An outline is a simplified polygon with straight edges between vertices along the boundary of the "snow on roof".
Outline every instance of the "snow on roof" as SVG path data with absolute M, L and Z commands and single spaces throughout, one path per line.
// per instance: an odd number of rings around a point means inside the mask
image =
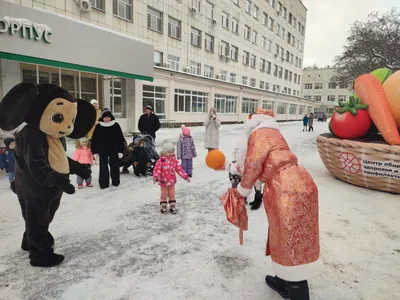
M 37 7 L 33 7 L 33 9 L 44 12 L 44 13 L 56 15 L 57 16 L 66 19 L 88 26 L 107 32 L 129 39 L 146 44 L 151 45 L 151 43 L 145 40 L 139 39 L 129 35 L 122 33 L 106 28 L 96 25 L 79 20 L 73 18 L 68 16 L 63 15 Z

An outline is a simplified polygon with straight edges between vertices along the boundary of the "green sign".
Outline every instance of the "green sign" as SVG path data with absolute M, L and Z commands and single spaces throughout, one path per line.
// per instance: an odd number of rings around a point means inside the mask
M 46 25 L 42 24 L 32 23 L 30 20 L 24 19 L 13 18 L 6 16 L 0 19 L 0 34 L 8 34 L 15 35 L 20 34 L 21 37 L 24 38 L 37 41 L 43 41 L 46 43 L 51 43 L 52 30 Z

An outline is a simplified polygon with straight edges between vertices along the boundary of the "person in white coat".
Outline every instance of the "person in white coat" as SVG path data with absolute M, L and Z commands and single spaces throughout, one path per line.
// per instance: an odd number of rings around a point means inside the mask
M 205 134 L 205 145 L 204 147 L 210 151 L 214 149 L 219 149 L 219 130 L 221 123 L 216 113 L 215 107 L 211 108 L 209 113 L 204 122 L 204 126 L 206 127 Z

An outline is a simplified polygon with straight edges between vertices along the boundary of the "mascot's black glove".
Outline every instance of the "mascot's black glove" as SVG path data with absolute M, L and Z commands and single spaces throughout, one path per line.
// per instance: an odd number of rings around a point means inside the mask
M 84 179 L 87 179 L 91 177 L 91 173 L 92 173 L 91 169 L 91 165 L 89 164 L 78 164 L 80 165 L 76 165 L 75 168 L 74 173 L 78 176 Z
M 71 184 L 69 179 L 61 177 L 56 182 L 56 186 L 62 190 L 64 192 L 68 194 L 74 194 L 75 192 L 75 187 Z

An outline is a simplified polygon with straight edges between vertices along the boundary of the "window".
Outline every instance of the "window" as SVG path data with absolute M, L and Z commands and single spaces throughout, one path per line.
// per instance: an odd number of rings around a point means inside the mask
M 300 81 L 301 77 L 302 76 L 298 75 L 298 82 L 296 83 L 300 84 Z
M 227 71 L 223 70 L 221 70 L 218 77 L 220 78 L 217 78 L 223 81 L 226 81 L 227 79 Z
M 259 86 L 260 89 L 264 89 L 265 83 L 264 81 L 260 81 Z
M 147 27 L 152 30 L 159 32 L 162 32 L 162 13 L 159 12 L 149 7 L 148 6 L 147 19 Z
M 112 78 L 110 81 L 110 95 L 111 109 L 115 117 L 124 117 L 125 111 L 125 95 L 123 87 L 125 87 L 125 81 L 124 79 L 120 79 Z
M 250 85 L 251 87 L 255 87 L 256 85 L 256 79 L 252 78 L 250 80 Z
M 315 87 L 316 90 L 324 88 L 323 87 L 323 83 L 317 83 L 316 82 Z
M 289 95 L 290 95 L 292 91 L 291 88 L 288 88 L 288 91 L 287 91 Z
M 271 62 L 267 61 L 266 64 L 266 73 L 271 74 Z
M 191 30 L 191 43 L 192 45 L 197 47 L 201 47 L 201 31 L 192 27 Z
M 283 40 L 285 38 L 286 32 L 285 28 L 283 26 L 281 29 L 281 34 L 280 36 Z
M 270 53 L 272 49 L 272 41 L 268 39 L 267 44 L 267 49 Z
M 97 9 L 102 10 L 104 11 L 105 9 L 105 0 L 90 0 L 90 2 L 92 6 L 92 7 Z
M 229 29 L 229 15 L 227 13 L 223 12 L 222 13 L 222 26 L 225 28 Z
M 249 65 L 250 53 L 245 51 L 244 50 L 243 60 L 243 64 L 245 65 Z
M 272 8 L 276 7 L 275 6 L 275 0 L 269 0 L 269 3 Z
M 284 87 L 283 93 L 285 93 L 286 95 L 287 91 L 287 87 Z
M 337 87 L 337 83 L 330 82 L 329 85 L 329 89 L 336 89 Z
M 214 52 L 214 37 L 210 35 L 206 34 L 205 35 L 205 50 L 210 52 Z
M 163 62 L 163 56 L 162 52 L 156 51 L 154 51 L 153 56 L 153 62 L 154 66 L 156 66 L 161 67 Z
M 297 105 L 291 104 L 290 103 L 289 110 L 289 114 L 292 115 L 296 115 L 297 113 Z
M 251 10 L 251 6 L 252 2 L 250 0 L 246 0 L 245 9 L 246 13 L 250 14 Z
M 301 117 L 304 113 L 305 115 L 305 108 L 307 108 L 303 105 L 300 105 L 299 108 L 299 114 Z
M 279 14 L 282 10 L 283 6 L 281 2 L 279 0 L 278 3 L 277 11 Z
M 269 84 L 267 81 L 265 84 L 265 90 L 269 90 L 270 88 Z
M 273 85 L 273 91 L 276 92 L 277 90 L 277 85 Z
M 170 17 L 168 17 L 168 34 L 169 36 L 174 38 L 179 39 L 181 38 L 181 22 Z
M 282 11 L 282 16 L 285 20 L 287 17 L 287 9 L 284 5 Z
M 335 95 L 328 95 L 327 97 L 327 101 L 330 102 L 335 102 L 335 97 L 336 99 Z
M 268 25 L 268 18 L 269 20 L 267 13 L 263 12 L 263 25 L 267 27 Z
M 132 0 L 113 0 L 113 14 L 124 19 L 128 20 L 132 20 Z
M 238 61 L 238 47 L 236 47 L 232 45 L 231 44 L 231 49 L 230 47 L 231 53 L 231 60 L 236 61 Z
M 313 85 L 311 84 L 305 84 L 305 90 L 308 90 L 313 89 Z
M 321 96 L 314 96 L 314 101 L 319 102 L 321 102 L 322 99 Z M 310 98 L 311 100 L 311 97 Z
M 198 12 L 202 11 L 201 10 L 201 0 L 192 0 L 192 7 L 197 9 Z
M 261 59 L 260 64 L 260 69 L 263 73 L 264 71 L 265 73 L 266 61 L 265 59 Z
M 292 53 L 290 56 L 290 62 L 293 66 L 294 56 Z
M 254 4 L 253 13 L 253 17 L 258 20 L 259 8 L 255 5 Z
M 338 101 L 346 101 L 347 97 L 346 95 L 339 95 L 338 97 Z
M 285 73 L 284 78 L 286 80 L 288 80 L 288 77 L 289 71 L 285 69 Z
M 252 42 L 255 44 L 257 44 L 257 32 L 253 30 L 252 33 Z
M 274 19 L 270 17 L 269 18 L 268 28 L 272 31 L 274 31 Z
M 298 23 L 298 31 L 301 35 L 302 29 L 302 25 L 300 21 Z
M 251 55 L 251 66 L 252 68 L 256 68 L 256 56 L 255 55 Z
M 143 98 L 142 103 L 143 107 L 150 105 L 153 107 L 155 115 L 156 114 L 161 119 L 165 119 L 165 115 L 166 111 L 165 109 L 166 95 L 166 88 L 162 87 L 155 86 L 151 86 L 143 85 L 143 95 L 142 93 Z
M 288 79 L 291 83 L 292 82 L 293 74 L 293 72 L 289 71 L 289 75 Z
M 237 97 L 235 96 L 225 95 L 219 94 L 215 94 L 214 99 L 214 107 L 216 108 L 217 112 L 217 113 L 228 114 L 236 114 L 237 112 Z
M 228 56 L 229 54 L 228 49 L 229 51 L 229 44 L 223 41 L 221 41 L 220 46 L 220 53 L 218 54 Z
M 213 78 L 214 76 L 214 68 L 213 66 L 205 65 L 204 66 L 204 76 L 208 78 Z
M 239 0 L 233 0 L 233 3 L 239 6 Z
M 228 80 L 232 83 L 236 83 L 236 74 L 234 73 L 230 73 L 230 80 Z
M 246 98 L 242 98 L 242 114 L 250 114 L 255 112 L 258 107 L 258 102 L 260 102 L 256 99 Z
M 194 61 L 190 61 L 190 73 L 196 75 L 201 75 L 201 63 L 199 63 Z
M 299 59 L 299 68 L 302 68 L 302 61 L 303 60 Z
M 205 14 L 206 18 L 211 19 L 213 19 L 214 9 L 214 8 L 213 4 L 212 4 L 208 2 L 206 2 L 205 5 Z
M 307 95 L 303 97 L 306 99 L 311 100 L 312 98 L 312 96 L 311 95 Z
M 294 83 L 297 83 L 297 75 L 298 74 L 294 73 Z
M 292 36 L 290 32 L 288 32 L 287 37 L 287 41 L 290 45 L 291 41 Z
M 293 17 L 291 13 L 289 13 L 289 20 L 288 21 L 290 25 L 292 25 Z
M 297 22 L 297 20 L 294 16 L 293 18 L 293 26 L 296 30 Z
M 239 24 L 238 20 L 237 20 L 234 18 L 232 18 L 232 31 L 237 34 L 239 33 Z
M 242 77 L 242 84 L 247 86 L 248 78 L 249 77 L 243 76 Z
M 274 102 L 270 101 L 263 100 L 262 103 L 262 108 L 265 109 L 274 111 L 273 110 L 273 103 Z
M 263 36 L 262 35 L 261 47 L 264 49 L 266 49 L 267 43 L 267 38 Z
M 286 61 L 289 62 L 290 60 L 290 52 L 288 51 L 286 51 Z
M 276 35 L 280 36 L 281 26 L 280 24 L 276 24 Z
M 278 65 L 274 65 L 274 74 L 273 74 L 276 78 L 278 75 Z
M 277 112 L 277 114 L 286 114 L 287 106 L 287 104 L 285 103 L 278 103 Z
M 284 59 L 284 57 L 285 51 L 283 47 L 280 47 L 280 57 Z
M 279 75 L 278 73 L 279 78 L 283 78 L 283 68 L 281 67 L 279 67 Z
M 346 89 L 347 87 L 347 85 L 343 83 L 339 83 L 339 89 Z
M 244 37 L 246 40 L 250 40 L 251 30 L 251 28 L 247 25 L 245 25 L 244 30 Z
M 207 111 L 207 105 L 208 93 L 194 91 L 175 89 L 174 102 L 174 111 L 177 112 L 203 113 Z
M 170 68 L 174 70 L 179 70 L 179 57 L 174 56 L 170 55 L 168 55 L 168 61 L 170 65 Z

